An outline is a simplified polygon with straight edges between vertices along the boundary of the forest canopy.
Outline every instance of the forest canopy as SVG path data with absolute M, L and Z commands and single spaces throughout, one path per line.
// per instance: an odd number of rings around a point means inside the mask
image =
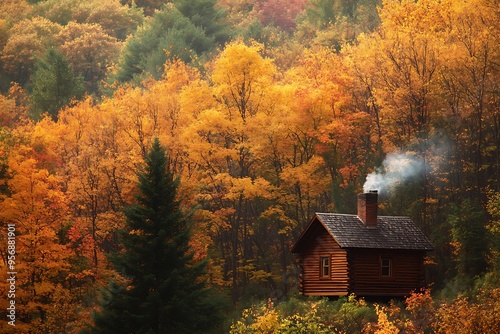
M 126 228 L 123 208 L 136 202 L 137 174 L 155 138 L 167 149 L 169 169 L 180 180 L 177 199 L 184 214 L 191 216 L 193 260 L 207 262 L 206 284 L 223 294 L 229 303 L 283 327 L 291 318 L 267 303 L 249 308 L 254 300 L 287 300 L 297 294 L 297 266 L 289 250 L 315 212 L 356 213 L 356 198 L 370 173 L 389 174 L 388 160 L 396 156 L 418 162 L 419 167 L 409 178 L 395 178 L 381 195 L 380 214 L 410 216 L 436 247 L 425 262 L 433 293 L 406 305 L 406 311 L 443 299 L 443 309 L 431 309 L 444 319 L 465 304 L 482 317 L 486 302 L 500 312 L 492 296 L 498 295 L 500 268 L 500 12 L 497 0 L 362 0 L 350 2 L 331 0 L 267 0 L 121 1 L 15 0 L 0 3 L 0 226 L 15 224 L 18 267 L 16 328 L 28 332 L 76 332 L 92 321 L 91 312 L 97 309 L 99 292 L 110 281 L 127 281 L 110 263 L 109 254 L 122 251 L 118 231 Z M 387 321 L 404 328 L 395 308 L 366 311 L 360 301 L 346 300 L 346 307 L 358 308 L 381 329 Z M 7 270 L 7 237 L 1 233 L 2 272 Z M 300 317 L 315 317 L 314 302 L 303 304 Z M 0 281 L 0 295 L 7 295 L 8 283 Z M 244 331 L 247 324 L 235 322 L 231 329 Z M 6 311 L 8 301 L 2 297 L 0 305 Z

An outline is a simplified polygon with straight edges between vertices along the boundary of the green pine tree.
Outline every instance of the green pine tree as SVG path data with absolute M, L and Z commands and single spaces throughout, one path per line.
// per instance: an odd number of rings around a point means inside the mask
M 164 72 L 164 64 L 170 57 L 177 57 L 185 62 L 189 63 L 198 56 L 208 53 L 216 47 L 215 41 L 212 36 L 207 36 L 203 28 L 196 26 L 176 8 L 171 5 L 167 5 L 160 11 L 156 12 L 136 34 L 125 43 L 121 58 L 118 63 L 118 71 L 109 80 L 123 83 L 132 81 L 138 84 L 150 76 L 156 79 L 160 79 Z
M 125 43 L 120 60 L 117 65 L 117 72 L 110 77 L 109 81 L 122 83 L 131 82 L 139 84 L 145 79 L 151 76 L 155 79 L 160 79 L 164 72 L 164 63 L 171 58 L 178 58 L 187 63 L 196 66 L 209 59 L 210 54 L 230 39 L 230 29 L 226 19 L 226 13 L 216 6 L 217 0 L 177 0 L 172 3 L 168 3 L 159 11 L 155 12 L 149 20 Z
M 336 0 L 310 0 L 309 5 L 306 9 L 306 14 L 309 21 L 314 23 L 317 27 L 321 29 L 325 29 L 331 25 L 335 23 L 337 14 L 335 8 Z
M 456 261 L 458 278 L 467 281 L 484 273 L 487 268 L 488 236 L 486 226 L 487 222 L 487 218 L 481 204 L 477 201 L 466 199 L 459 205 L 452 205 L 450 214 L 448 215 L 447 222 L 451 227 L 451 234 L 453 241 L 458 247 L 455 261 Z
M 229 24 L 226 17 L 226 13 L 221 8 L 217 6 L 218 0 L 173 0 L 175 7 L 197 27 L 202 27 L 206 35 L 213 38 L 218 45 L 222 45 L 228 41 L 230 37 L 230 31 Z
M 121 233 L 122 252 L 111 258 L 113 265 L 129 282 L 127 287 L 112 283 L 103 299 L 101 312 L 94 315 L 94 326 L 90 332 L 94 333 L 209 333 L 214 331 L 219 322 L 219 308 L 214 296 L 207 288 L 203 277 L 205 273 L 205 263 L 194 263 L 189 244 L 190 236 L 190 225 L 184 216 L 176 199 L 178 180 L 173 178 L 164 149 L 156 138 L 145 160 L 145 167 L 139 171 L 137 204 L 128 207 L 125 211 L 127 230 Z
M 38 60 L 36 68 L 29 87 L 29 95 L 32 111 L 32 118 L 39 119 L 43 113 L 47 112 L 55 120 L 57 120 L 57 116 L 60 109 L 68 105 L 72 100 L 81 98 L 84 93 L 83 79 L 75 75 L 65 59 L 62 55 L 53 49 L 49 49 L 46 53 L 43 58 Z

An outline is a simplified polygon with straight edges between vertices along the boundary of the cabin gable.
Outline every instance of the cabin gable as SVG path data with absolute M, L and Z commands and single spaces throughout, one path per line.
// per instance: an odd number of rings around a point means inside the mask
M 301 270 L 301 274 L 299 278 L 300 284 L 300 291 L 305 295 L 334 296 L 342 296 L 348 294 L 349 284 L 347 257 L 347 251 L 342 249 L 332 236 L 328 232 L 317 219 L 309 225 L 308 232 L 307 242 L 300 247 L 295 248 L 300 251 L 299 262 L 299 266 Z

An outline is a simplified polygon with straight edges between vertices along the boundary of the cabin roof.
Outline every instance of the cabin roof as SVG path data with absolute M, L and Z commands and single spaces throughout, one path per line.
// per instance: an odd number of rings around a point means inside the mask
M 307 236 L 309 230 L 313 230 L 317 228 L 313 226 L 319 222 L 337 242 L 341 248 L 355 248 L 409 250 L 416 250 L 429 251 L 434 249 L 432 245 L 422 232 L 409 217 L 399 216 L 377 216 L 377 228 L 366 226 L 357 215 L 329 213 L 316 213 L 311 221 L 293 247 L 292 252 L 299 254 L 309 239 Z

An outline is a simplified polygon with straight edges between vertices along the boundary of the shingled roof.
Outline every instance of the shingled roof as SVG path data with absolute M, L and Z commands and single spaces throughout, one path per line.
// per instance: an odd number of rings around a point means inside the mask
M 342 248 L 398 249 L 405 250 L 416 250 L 429 251 L 434 249 L 432 245 L 426 237 L 409 217 L 397 216 L 377 216 L 377 228 L 366 226 L 357 215 L 329 213 L 317 213 L 311 222 L 293 248 L 291 252 L 296 252 L 301 248 L 300 244 L 303 236 L 307 234 L 307 230 L 317 221 L 323 226 Z

